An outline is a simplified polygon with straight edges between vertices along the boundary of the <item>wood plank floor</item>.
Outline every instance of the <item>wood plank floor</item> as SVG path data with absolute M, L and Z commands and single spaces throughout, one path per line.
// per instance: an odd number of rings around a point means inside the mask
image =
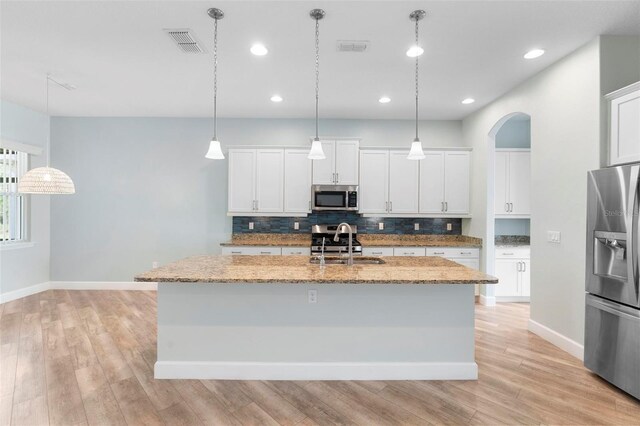
M 163 380 L 153 380 L 153 365 L 155 361 L 156 311 L 155 292 L 131 291 L 60 291 L 52 290 L 0 305 L 0 425 L 92 425 L 115 424 L 144 425 L 164 424 L 171 425 L 207 424 L 214 425 L 314 425 L 337 424 L 364 425 L 449 424 L 640 424 L 640 403 L 585 370 L 579 361 L 526 330 L 529 313 L 527 304 L 501 304 L 496 307 L 476 306 L 478 381 L 296 382 Z

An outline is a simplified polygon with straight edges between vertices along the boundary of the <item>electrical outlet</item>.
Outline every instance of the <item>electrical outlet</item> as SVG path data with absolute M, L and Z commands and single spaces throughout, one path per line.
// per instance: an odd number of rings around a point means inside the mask
M 452 225 L 451 223 L 447 223 L 446 227 L 447 231 L 451 231 L 452 229 Z
M 417 231 L 420 229 L 420 224 L 418 223 L 414 223 L 414 230 Z
M 299 230 L 299 222 L 294 222 L 294 230 Z
M 308 290 L 308 302 L 309 304 L 313 304 L 317 303 L 317 290 L 313 289 L 314 290 Z
M 385 223 L 381 222 L 379 223 L 378 224 L 378 229 L 380 230 L 384 230 L 384 224 Z
M 253 230 L 254 228 L 254 222 L 249 222 L 248 226 L 249 228 L 249 230 Z
M 157 261 L 153 261 L 152 264 L 152 268 L 155 269 L 159 267 L 159 262 Z
M 561 232 L 559 231 L 547 231 L 547 241 L 551 243 L 558 243 L 558 245 L 561 241 Z

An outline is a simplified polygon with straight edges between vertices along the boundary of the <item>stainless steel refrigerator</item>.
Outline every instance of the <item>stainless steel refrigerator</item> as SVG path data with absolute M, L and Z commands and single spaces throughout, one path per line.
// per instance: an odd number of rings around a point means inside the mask
M 585 366 L 606 380 L 640 400 L 640 303 L 638 267 L 640 234 L 639 219 L 639 183 L 640 163 L 592 171 L 588 173 L 586 292 L 585 348 L 584 359 Z

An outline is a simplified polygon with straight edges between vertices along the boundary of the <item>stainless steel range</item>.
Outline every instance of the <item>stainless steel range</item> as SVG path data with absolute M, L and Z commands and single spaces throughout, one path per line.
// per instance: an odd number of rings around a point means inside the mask
M 314 255 L 322 254 L 323 241 L 324 239 L 324 254 L 348 254 L 349 240 L 348 228 L 344 225 L 340 228 L 338 241 L 333 241 L 339 225 L 313 225 L 312 230 L 311 254 Z M 353 255 L 362 255 L 362 245 L 357 239 L 357 226 L 351 225 L 353 235 L 352 246 Z

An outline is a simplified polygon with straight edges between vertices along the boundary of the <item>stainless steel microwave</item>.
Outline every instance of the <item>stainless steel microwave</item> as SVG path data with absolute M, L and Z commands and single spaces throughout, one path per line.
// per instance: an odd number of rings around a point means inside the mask
M 336 185 L 312 185 L 312 204 L 313 210 L 326 211 L 358 211 L 358 186 Z

